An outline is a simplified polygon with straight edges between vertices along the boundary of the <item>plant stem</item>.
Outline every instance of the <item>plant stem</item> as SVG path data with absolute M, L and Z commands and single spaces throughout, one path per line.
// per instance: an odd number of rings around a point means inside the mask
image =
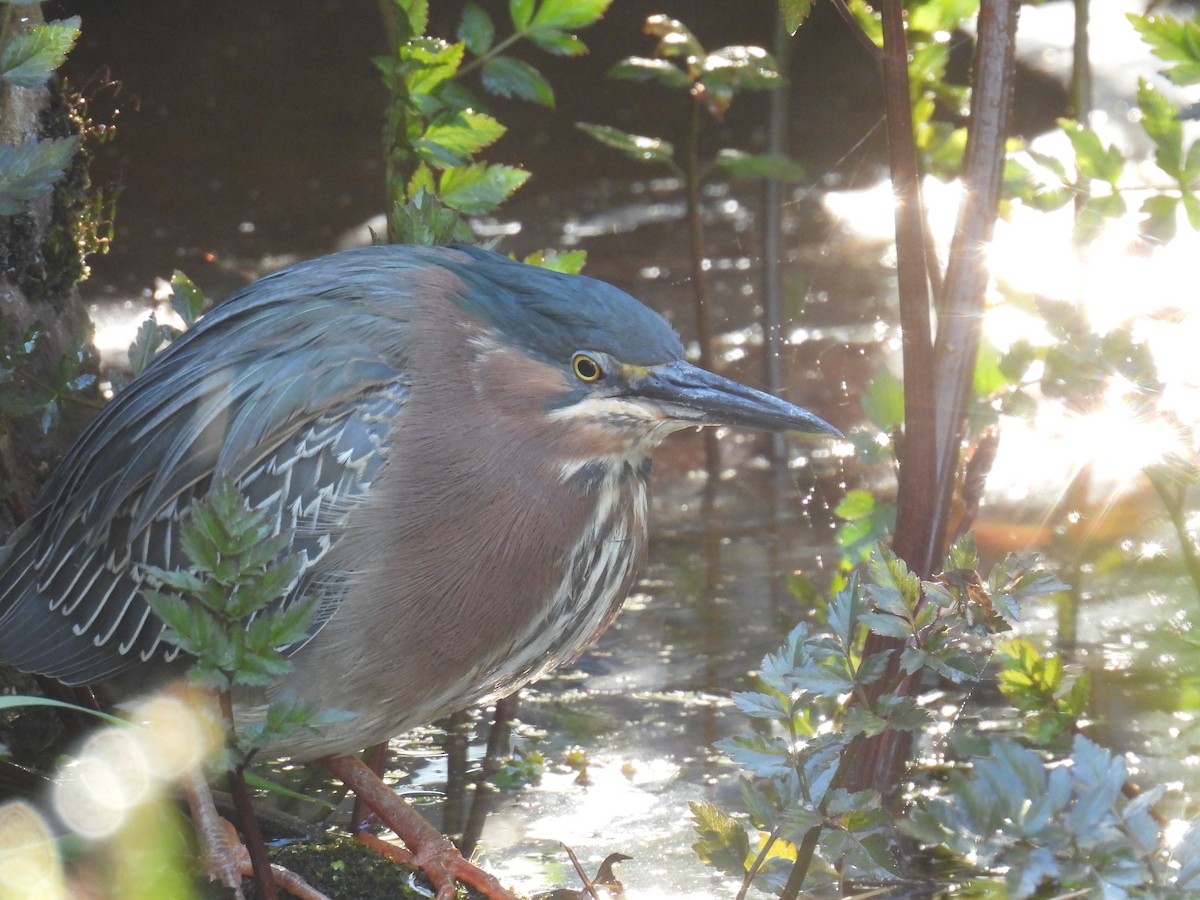
M 696 97 L 692 102 L 691 115 L 685 149 L 684 172 L 686 191 L 686 211 L 691 257 L 694 312 L 699 353 L 699 365 L 710 371 L 714 370 L 713 346 L 714 338 L 709 302 L 708 278 L 705 266 L 705 243 L 702 217 L 701 194 L 701 178 L 699 158 L 699 141 L 703 101 Z M 713 429 L 704 429 L 704 441 L 707 473 L 711 482 L 715 483 L 720 473 L 719 445 Z
M 765 389 L 776 396 L 786 396 L 783 324 L 782 241 L 782 213 L 784 186 L 778 178 L 767 178 L 763 187 L 764 236 L 763 241 L 763 309 L 762 313 Z M 786 155 L 789 90 L 786 83 L 769 93 L 767 152 L 780 156 Z M 771 456 L 776 483 L 773 498 L 785 495 L 788 485 L 788 473 L 786 468 L 787 440 L 783 433 L 775 432 L 770 435 Z M 777 16 L 773 48 L 780 71 L 787 72 L 791 41 L 781 16 Z
M 805 835 L 797 851 L 796 862 L 793 866 L 788 879 L 780 894 L 780 900 L 796 900 L 806 878 L 808 869 L 820 835 L 821 826 L 813 826 Z
M 1180 546 L 1186 569 L 1197 592 L 1200 593 L 1200 560 L 1197 556 L 1196 550 L 1187 528 L 1184 504 L 1184 494 L 1182 489 L 1178 496 L 1172 496 L 1165 481 L 1156 475 L 1152 469 L 1147 469 L 1145 473 L 1168 515 Z
M 255 885 L 259 896 L 265 900 L 278 900 L 278 893 L 266 852 L 265 845 L 244 775 L 245 762 L 237 765 L 227 773 L 229 786 L 244 844 L 249 854 L 254 874 Z M 231 695 L 227 689 L 219 694 L 220 706 L 228 733 L 233 736 L 233 715 Z
M 966 189 L 938 302 L 939 322 L 936 344 L 932 344 L 923 226 L 919 209 L 906 208 L 921 202 L 912 134 L 902 13 L 900 0 L 883 4 L 885 88 L 892 173 L 897 195 L 897 249 L 904 359 L 905 426 L 894 550 L 921 579 L 931 577 L 942 554 L 980 337 L 984 295 L 989 276 L 983 255 L 992 235 L 1000 194 L 1014 70 L 1014 51 L 1018 0 L 981 0 L 972 87 L 971 116 L 963 173 Z M 873 787 L 893 797 L 910 754 L 911 733 L 888 730 L 863 742 L 860 761 L 848 775 L 849 790 Z M 871 687 L 872 702 L 886 691 L 902 697 L 916 688 L 912 679 L 900 678 L 896 653 L 886 675 Z M 898 647 L 897 641 L 869 634 L 864 656 Z
M 470 61 L 462 66 L 454 77 L 459 78 L 469 73 L 502 53 L 502 51 L 513 45 L 525 36 L 526 31 L 516 32 L 501 40 L 484 54 Z
M 944 311 L 935 346 L 937 411 L 936 444 L 937 498 L 928 528 L 929 556 L 926 569 L 942 554 L 954 479 L 965 431 L 968 407 L 981 334 L 985 293 L 989 278 L 985 252 L 992 239 L 1002 189 L 1005 154 L 1015 70 L 1015 42 L 1019 8 L 1018 0 L 983 0 L 980 8 L 971 105 L 971 123 L 964 160 L 965 198 L 961 207 L 950 251 L 944 288 L 938 307 Z M 921 569 L 923 577 L 933 572 Z
M 931 312 L 919 167 L 914 139 L 903 3 L 899 0 L 886 0 L 881 8 L 884 44 L 881 61 L 885 99 L 890 169 L 895 197 L 895 220 L 900 321 L 902 332 L 905 435 L 899 475 L 898 515 L 894 550 L 923 578 L 932 573 L 920 561 L 929 555 L 923 546 L 922 523 L 928 519 L 928 503 L 933 496 L 935 476 L 933 430 L 935 419 Z

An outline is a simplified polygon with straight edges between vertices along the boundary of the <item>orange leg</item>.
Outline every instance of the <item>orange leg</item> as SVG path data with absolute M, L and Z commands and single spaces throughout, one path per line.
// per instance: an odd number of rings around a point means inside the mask
M 242 898 L 241 883 L 243 877 L 253 877 L 253 869 L 248 851 L 238 838 L 233 825 L 218 814 L 205 780 L 197 770 L 183 777 L 183 788 L 191 813 L 206 871 L 211 879 L 233 890 L 235 898 Z M 326 895 L 312 887 L 296 874 L 281 866 L 272 864 L 271 869 L 272 878 L 278 886 L 300 900 L 330 900 Z
M 491 900 L 518 900 L 497 879 L 465 860 L 449 840 L 435 829 L 361 760 L 352 756 L 340 755 L 325 757 L 320 761 L 351 790 L 390 828 L 402 839 L 410 850 L 403 850 L 368 834 L 357 835 L 360 841 L 404 863 L 416 866 L 424 872 L 437 892 L 437 900 L 453 900 L 457 881 L 471 886 Z

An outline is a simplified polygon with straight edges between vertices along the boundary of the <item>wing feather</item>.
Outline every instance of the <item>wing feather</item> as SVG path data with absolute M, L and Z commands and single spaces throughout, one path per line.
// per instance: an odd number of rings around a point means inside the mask
M 178 515 L 218 477 L 234 479 L 252 505 L 267 510 L 276 528 L 295 530 L 291 550 L 303 559 L 302 571 L 282 602 L 315 597 L 319 605 L 310 638 L 337 608 L 346 589 L 345 576 L 328 562 L 349 517 L 364 502 L 409 395 L 403 272 L 420 264 L 420 259 L 396 255 L 388 271 L 386 255 L 346 254 L 345 283 L 355 283 L 353 296 L 341 289 L 312 292 L 303 265 L 262 280 L 212 312 L 164 353 L 99 414 L 46 485 L 39 507 L 0 553 L 0 661 L 72 683 L 96 681 L 118 673 L 152 656 L 174 654 L 142 594 L 140 565 L 176 568 L 184 562 L 179 544 Z

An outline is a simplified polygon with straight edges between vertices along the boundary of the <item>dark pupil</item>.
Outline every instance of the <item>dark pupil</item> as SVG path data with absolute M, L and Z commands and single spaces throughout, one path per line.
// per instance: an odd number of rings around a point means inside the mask
M 578 359 L 576 363 L 576 370 L 580 377 L 586 380 L 593 380 L 597 378 L 599 374 L 599 370 L 596 364 L 591 360 L 584 357 Z

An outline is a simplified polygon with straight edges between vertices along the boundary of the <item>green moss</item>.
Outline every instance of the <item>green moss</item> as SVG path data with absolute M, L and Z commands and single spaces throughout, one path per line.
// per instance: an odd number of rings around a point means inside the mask
M 428 882 L 423 875 L 382 856 L 375 851 L 348 837 L 336 837 L 326 841 L 294 843 L 268 848 L 271 861 L 292 871 L 333 900 L 372 900 L 376 898 L 391 900 L 425 899 L 430 895 L 414 889 L 410 883 L 414 880 L 428 893 Z M 248 900 L 259 896 L 248 878 L 242 886 Z M 458 896 L 463 899 L 478 897 L 477 893 L 460 886 Z

